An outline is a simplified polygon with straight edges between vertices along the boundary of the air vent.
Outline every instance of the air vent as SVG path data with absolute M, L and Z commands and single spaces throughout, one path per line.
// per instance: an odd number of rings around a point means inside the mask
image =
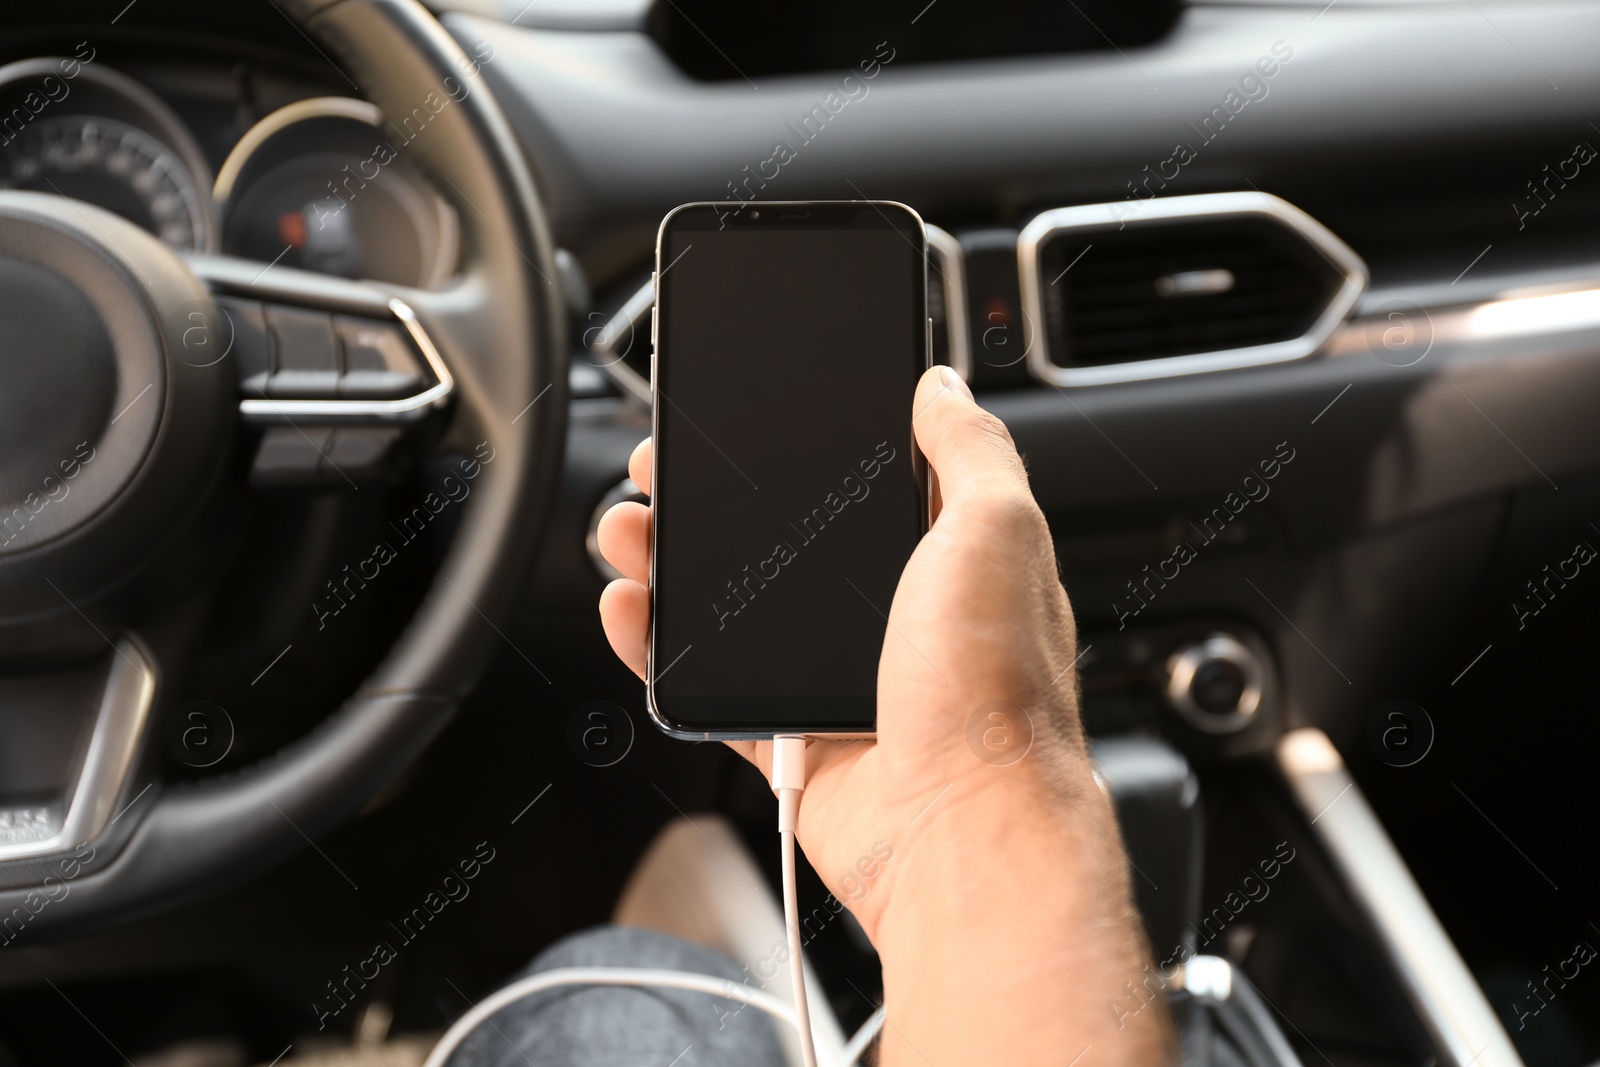
M 1245 367 L 1303 358 L 1314 353 L 1351 309 L 1368 280 L 1365 266 L 1350 248 L 1304 212 L 1271 195 L 1253 192 L 1199 195 L 1066 208 L 1043 213 L 1024 229 L 1018 241 L 1024 312 L 1043 329 L 1028 362 L 1036 378 L 1061 386 L 1104 384 Z

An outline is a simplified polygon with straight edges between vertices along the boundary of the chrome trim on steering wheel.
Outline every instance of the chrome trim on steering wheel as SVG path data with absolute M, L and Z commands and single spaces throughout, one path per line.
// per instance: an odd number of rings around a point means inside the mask
M 95 725 L 60 827 L 48 837 L 29 842 L 0 843 L 0 861 L 65 854 L 83 843 L 95 841 L 120 814 L 115 809 L 126 788 L 152 708 L 156 689 L 155 668 L 136 643 L 125 639 L 117 641 L 96 715 Z
M 430 409 L 444 407 L 455 388 L 453 376 L 411 308 L 398 298 L 388 300 L 389 310 L 406 328 L 410 337 L 427 362 L 437 380 L 432 387 L 410 397 L 393 400 L 341 400 L 246 398 L 240 401 L 240 412 L 249 422 L 274 422 L 285 418 L 302 417 L 315 420 L 367 419 L 403 419 L 418 417 Z

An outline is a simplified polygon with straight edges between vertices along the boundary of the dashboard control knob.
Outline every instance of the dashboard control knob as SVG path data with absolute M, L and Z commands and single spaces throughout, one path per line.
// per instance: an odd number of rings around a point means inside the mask
M 1165 697 L 1172 709 L 1193 726 L 1208 733 L 1230 733 L 1240 731 L 1253 720 L 1261 705 L 1266 669 L 1259 655 L 1238 639 L 1225 633 L 1215 633 L 1203 639 L 1180 646 L 1167 659 Z

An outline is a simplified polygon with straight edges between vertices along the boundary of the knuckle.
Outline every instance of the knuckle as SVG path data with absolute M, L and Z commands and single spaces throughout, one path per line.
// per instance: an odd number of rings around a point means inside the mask
M 1046 529 L 1044 517 L 1037 503 L 1031 494 L 1019 489 L 1004 489 L 985 495 L 982 506 L 983 516 L 988 523 L 1012 536 L 1027 538 L 1036 538 L 1044 534 Z
M 1008 427 L 1001 419 L 986 410 L 978 409 L 976 413 L 963 424 L 962 432 L 965 443 L 1015 454 L 1016 448 Z
M 1021 462 L 1009 429 L 1001 419 L 981 409 L 947 424 L 942 431 L 941 450 L 973 457 L 1000 470 L 1021 471 Z

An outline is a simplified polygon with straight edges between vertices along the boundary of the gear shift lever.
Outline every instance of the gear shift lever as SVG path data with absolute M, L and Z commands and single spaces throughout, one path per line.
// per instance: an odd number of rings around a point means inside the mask
M 1120 737 L 1094 741 L 1092 748 L 1094 764 L 1113 801 L 1132 868 L 1136 902 L 1144 919 L 1157 965 L 1169 960 L 1180 961 L 1196 951 L 1194 927 L 1199 911 L 1203 840 L 1198 779 L 1182 754 L 1163 741 L 1138 737 Z

